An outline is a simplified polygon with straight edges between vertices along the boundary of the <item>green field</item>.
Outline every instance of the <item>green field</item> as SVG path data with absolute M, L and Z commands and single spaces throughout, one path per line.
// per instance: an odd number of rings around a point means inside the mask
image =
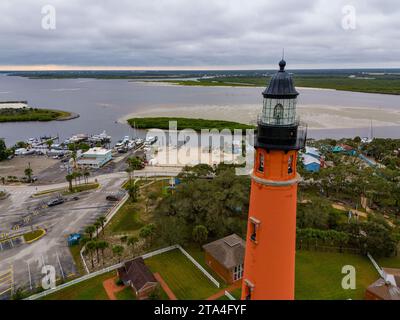
M 48 121 L 66 119 L 72 115 L 68 112 L 63 111 L 46 109 L 28 108 L 12 109 L 14 108 L 5 108 L 0 110 L 0 122 L 11 122 L 34 121 Z
M 296 252 L 296 280 L 295 299 L 300 300 L 344 300 L 349 299 L 360 300 L 364 299 L 365 289 L 380 276 L 367 258 L 360 255 L 307 251 Z M 178 299 L 205 299 L 221 289 L 215 287 L 178 249 L 146 259 L 146 263 L 153 272 L 158 272 L 169 286 Z M 107 300 L 108 298 L 102 284 L 104 280 L 114 276 L 116 272 L 110 272 L 72 286 L 48 296 L 43 299 L 50 300 Z M 341 286 L 341 281 L 345 275 L 341 273 L 342 267 L 346 265 L 353 265 L 356 270 L 356 290 L 344 290 Z M 384 258 L 378 261 L 382 267 L 395 267 L 400 268 L 400 257 Z M 117 298 L 123 300 L 134 300 L 134 295 L 130 288 L 127 288 L 116 294 Z M 230 293 L 239 300 L 241 290 L 237 289 Z M 160 299 L 167 299 L 166 293 L 160 289 Z M 194 258 L 201 263 L 205 259 L 197 256 Z
M 117 300 L 136 300 L 136 296 L 131 287 L 127 287 L 123 289 L 123 290 L 116 293 L 115 294 Z
M 220 290 L 189 260 L 178 250 L 174 250 L 146 259 L 146 263 L 153 272 L 158 272 L 174 293 L 178 299 L 186 300 L 193 299 L 197 299 L 202 300 L 214 294 Z
M 90 279 L 71 286 L 47 296 L 42 299 L 47 300 L 108 300 L 108 297 L 104 289 L 103 284 L 104 281 L 114 276 L 115 276 L 115 271 L 113 271 Z
M 38 229 L 24 234 L 23 237 L 25 241 L 25 242 L 29 242 L 34 240 L 45 234 L 45 231 L 42 229 Z
M 299 300 L 312 300 L 316 299 L 327 300 L 362 299 L 364 298 L 365 289 L 379 277 L 377 272 L 368 258 L 358 255 L 339 253 L 332 253 L 309 251 L 297 251 L 296 256 L 296 286 L 295 297 Z M 356 267 L 356 290 L 344 290 L 341 286 L 341 282 L 345 274 L 341 274 L 342 266 L 349 265 Z
M 139 230 L 140 228 L 144 226 L 144 223 L 140 220 L 138 207 L 137 204 L 132 202 L 133 201 L 128 200 L 119 210 L 117 214 L 113 218 L 111 222 L 107 227 L 110 231 L 114 233 L 123 232 L 131 232 Z
M 133 118 L 128 120 L 128 122 L 132 127 L 134 126 L 140 129 L 150 129 L 154 128 L 168 130 L 170 121 L 177 121 L 177 129 L 180 130 L 187 129 L 191 129 L 196 131 L 200 131 L 203 129 L 215 129 L 219 130 L 228 129 L 230 130 L 239 129 L 243 130 L 248 129 L 254 129 L 254 126 L 229 121 L 215 120 L 197 119 L 177 117 L 146 117 L 142 118 Z

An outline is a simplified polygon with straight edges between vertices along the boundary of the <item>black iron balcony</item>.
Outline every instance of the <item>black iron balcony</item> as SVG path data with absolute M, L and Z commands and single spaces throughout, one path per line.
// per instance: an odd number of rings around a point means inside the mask
M 255 146 L 268 150 L 283 150 L 287 151 L 292 150 L 299 150 L 304 148 L 306 140 L 307 134 L 307 126 L 302 124 L 298 121 L 292 124 L 288 125 L 276 125 L 266 124 L 261 121 L 258 121 L 258 127 L 257 134 L 255 138 Z

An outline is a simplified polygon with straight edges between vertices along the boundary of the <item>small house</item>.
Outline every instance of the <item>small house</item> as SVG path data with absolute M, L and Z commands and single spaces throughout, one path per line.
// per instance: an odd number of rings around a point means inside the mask
M 125 262 L 124 265 L 117 270 L 118 275 L 125 285 L 131 287 L 139 300 L 148 299 L 149 295 L 158 287 L 158 283 L 152 272 L 150 270 L 146 265 L 142 257 L 141 257 Z
M 233 283 L 242 279 L 243 275 L 243 267 L 245 251 L 245 241 L 236 234 L 233 234 L 226 237 L 207 244 L 203 246 L 205 253 L 205 258 L 207 265 L 211 268 L 229 284 Z
M 365 300 L 400 300 L 400 269 L 387 268 L 383 268 L 383 272 L 384 276 L 373 283 L 366 289 L 365 296 Z
M 312 156 L 311 156 L 307 154 L 303 154 L 302 157 L 302 162 L 305 170 L 309 172 L 318 172 L 320 169 L 321 165 L 321 161 Z

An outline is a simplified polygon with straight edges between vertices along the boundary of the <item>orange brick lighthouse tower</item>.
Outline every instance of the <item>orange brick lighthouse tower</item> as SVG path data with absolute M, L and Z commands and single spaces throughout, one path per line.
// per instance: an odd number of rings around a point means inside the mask
M 295 273 L 296 204 L 297 200 L 297 186 L 299 179 L 296 169 L 298 151 L 304 147 L 307 131 L 306 127 L 301 127 L 296 116 L 296 104 L 298 93 L 295 88 L 291 76 L 285 70 L 286 62 L 282 59 L 279 63 L 280 70 L 273 76 L 268 87 L 263 93 L 263 110 L 258 119 L 258 129 L 255 141 L 255 158 L 253 171 L 251 175 L 252 179 L 246 245 L 242 294 L 242 299 L 260 300 L 269 299 L 294 299 Z

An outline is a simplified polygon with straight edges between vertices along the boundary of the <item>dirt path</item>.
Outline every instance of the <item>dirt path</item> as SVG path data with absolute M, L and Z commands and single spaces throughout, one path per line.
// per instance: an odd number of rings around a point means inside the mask
M 113 278 L 108 279 L 103 282 L 103 286 L 110 300 L 117 300 L 115 293 L 116 293 L 125 289 L 127 287 L 123 286 L 117 286 L 115 283 L 117 277 L 113 277 Z
M 170 300 L 178 300 L 174 293 L 172 291 L 167 284 L 163 279 L 159 273 L 154 273 L 154 275 L 156 279 L 160 284 L 161 286 L 168 296 Z

